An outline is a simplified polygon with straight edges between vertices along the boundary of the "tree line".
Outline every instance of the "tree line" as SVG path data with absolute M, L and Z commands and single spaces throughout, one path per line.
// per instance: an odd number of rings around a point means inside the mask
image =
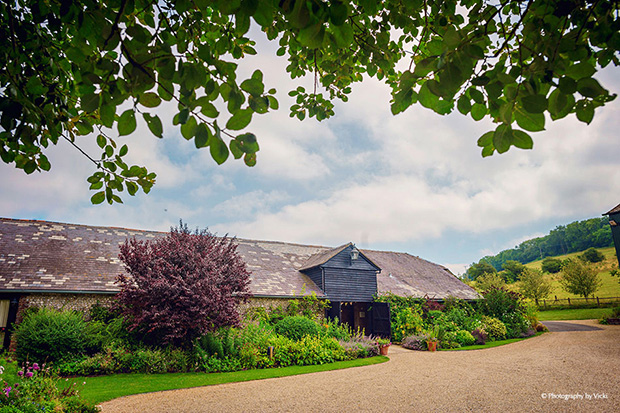
M 528 240 L 523 242 L 514 248 L 502 251 L 496 255 L 483 257 L 477 264 L 485 263 L 494 267 L 496 271 L 502 270 L 504 265 L 507 261 L 515 261 L 525 264 L 539 259 L 581 251 L 591 248 L 601 248 L 613 246 L 611 231 L 607 218 L 602 217 L 573 222 L 567 225 L 561 225 L 550 231 L 548 235 Z

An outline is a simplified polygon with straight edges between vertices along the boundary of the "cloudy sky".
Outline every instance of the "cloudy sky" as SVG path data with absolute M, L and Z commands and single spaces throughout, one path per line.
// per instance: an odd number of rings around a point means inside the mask
M 616 101 L 597 111 L 593 123 L 587 126 L 573 117 L 547 124 L 547 131 L 532 134 L 535 144 L 531 152 L 513 148 L 507 153 L 483 159 L 476 144 L 478 137 L 494 127 L 485 121 L 476 122 L 457 113 L 441 116 L 416 105 L 398 116 L 390 115 L 388 87 L 369 79 L 355 87 L 349 103 L 336 105 L 336 116 L 324 122 L 293 120 L 287 115 L 291 101 L 286 92 L 300 84 L 311 90 L 312 79 L 293 82 L 285 78 L 286 60 L 275 57 L 275 49 L 264 46 L 258 56 L 244 62 L 242 78 L 248 77 L 255 68 L 263 69 L 266 87 L 277 87 L 280 110 L 255 118 L 248 130 L 257 134 L 261 148 L 255 168 L 248 168 L 240 161 L 230 160 L 218 167 L 206 149 L 196 150 L 192 142 L 186 142 L 171 122 L 175 107 L 163 106 L 157 110 L 168 125 L 163 140 L 152 137 L 143 123 L 133 135 L 116 140 L 130 146 L 129 161 L 147 166 L 158 174 L 157 184 L 149 195 L 123 196 L 124 204 L 91 206 L 87 178 L 93 171 L 93 165 L 64 141 L 48 151 L 53 170 L 28 176 L 9 165 L 0 164 L 0 216 L 4 217 L 157 230 L 167 230 L 181 219 L 190 225 L 237 237 L 336 246 L 352 241 L 359 247 L 406 252 L 442 264 L 461 274 L 468 264 L 575 220 L 597 217 L 620 202 L 620 102 Z M 596 77 L 612 92 L 620 91 L 619 69 L 607 69 Z M 80 144 L 92 154 L 97 154 L 93 138 L 82 138 Z

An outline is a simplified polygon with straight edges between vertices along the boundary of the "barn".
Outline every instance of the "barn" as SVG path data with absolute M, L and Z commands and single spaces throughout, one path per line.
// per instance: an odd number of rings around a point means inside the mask
M 403 296 L 424 297 L 441 300 L 451 296 L 467 300 L 479 298 L 475 290 L 463 283 L 446 268 L 406 253 L 359 249 L 351 242 L 336 248 L 271 241 L 236 239 L 238 251 L 251 273 L 250 289 L 252 297 L 246 306 L 274 307 L 301 295 L 315 294 L 320 298 L 330 300 L 331 306 L 327 315 L 375 334 L 389 334 L 389 309 L 386 304 L 373 302 L 375 295 L 388 292 Z M 34 306 L 46 306 L 84 311 L 96 303 L 109 304 L 119 289 L 115 282 L 116 276 L 125 270 L 119 259 L 119 245 L 129 238 L 148 240 L 167 235 L 163 232 L 111 227 L 103 227 L 43 221 L 0 218 L 0 335 L 0 341 L 6 349 L 10 343 L 10 326 L 19 321 L 25 309 Z

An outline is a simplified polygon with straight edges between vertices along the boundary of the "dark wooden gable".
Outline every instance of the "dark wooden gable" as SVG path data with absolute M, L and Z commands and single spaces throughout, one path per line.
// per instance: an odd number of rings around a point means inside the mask
M 351 252 L 354 247 L 354 244 L 348 244 L 323 255 L 312 260 L 312 266 L 302 269 L 324 292 L 331 301 L 358 302 L 371 302 L 377 291 L 377 279 L 376 275 L 381 269 L 359 251 L 358 259 L 352 259 Z

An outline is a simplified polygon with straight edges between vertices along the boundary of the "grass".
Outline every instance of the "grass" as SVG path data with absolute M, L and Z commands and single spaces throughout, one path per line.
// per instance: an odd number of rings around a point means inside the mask
M 300 366 L 293 366 L 281 368 L 261 369 L 224 373 L 181 373 L 159 374 L 119 374 L 104 376 L 71 378 L 65 382 L 68 387 L 76 383 L 80 388 L 81 398 L 97 404 L 120 397 L 136 394 L 160 391 L 213 385 L 218 384 L 256 380 L 289 376 L 377 364 L 390 360 L 384 356 L 378 356 L 369 358 L 338 362 L 322 365 Z
M 612 308 L 587 308 L 585 309 L 567 309 L 555 310 L 539 311 L 538 316 L 539 320 L 544 321 L 567 320 L 576 320 L 599 319 L 610 316 L 612 312 Z
M 477 345 L 465 346 L 457 348 L 451 349 L 442 349 L 439 351 L 460 351 L 475 350 L 491 348 L 505 345 L 510 344 L 516 342 L 525 340 L 532 337 L 528 337 L 524 338 L 518 338 L 508 339 L 504 340 L 490 341 L 482 345 Z M 540 335 L 544 333 L 536 333 L 533 337 Z
M 600 289 L 595 292 L 594 296 L 603 297 L 620 297 L 620 285 L 619 278 L 611 276 L 610 270 L 618 267 L 618 264 L 614 247 L 597 249 L 606 257 L 604 261 L 596 264 L 600 270 L 599 277 L 602 282 Z M 584 298 L 567 292 L 562 287 L 559 281 L 560 273 L 557 274 L 545 274 L 545 276 L 550 278 L 552 282 L 552 289 L 549 295 L 548 300 L 571 298 Z M 576 252 L 569 254 L 553 257 L 562 260 L 569 258 L 576 258 L 584 252 Z M 542 260 L 539 260 L 525 264 L 526 267 L 541 270 Z M 519 291 L 518 287 L 519 283 L 508 284 L 508 288 L 515 291 Z

